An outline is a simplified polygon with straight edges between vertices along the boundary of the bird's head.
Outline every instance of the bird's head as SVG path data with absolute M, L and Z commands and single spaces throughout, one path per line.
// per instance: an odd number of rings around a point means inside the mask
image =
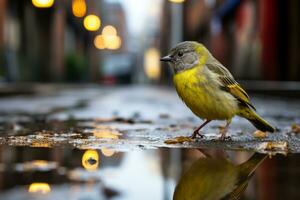
M 173 48 L 171 49 L 170 53 L 166 56 L 160 59 L 160 60 L 164 62 L 168 62 L 169 64 L 175 72 L 175 73 L 190 69 L 196 66 L 201 66 L 205 65 L 207 61 L 211 56 L 211 55 L 204 45 L 200 43 L 192 41 L 186 41 L 178 44 Z

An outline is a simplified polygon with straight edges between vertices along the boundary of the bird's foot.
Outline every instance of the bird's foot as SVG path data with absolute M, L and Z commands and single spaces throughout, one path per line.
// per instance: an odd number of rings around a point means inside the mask
M 229 136 L 223 135 L 225 136 L 221 135 L 220 140 L 223 141 L 230 141 L 233 139 Z
M 220 140 L 224 141 L 227 140 L 231 140 L 231 137 L 230 136 L 226 136 L 228 129 L 228 128 L 226 125 L 225 127 L 221 127 L 219 128 L 220 130 L 219 134 L 221 134 Z
M 204 137 L 203 135 L 199 133 L 199 130 L 195 130 L 191 136 L 189 137 L 192 139 L 196 139 L 197 137 L 197 136 L 201 139 L 205 138 Z

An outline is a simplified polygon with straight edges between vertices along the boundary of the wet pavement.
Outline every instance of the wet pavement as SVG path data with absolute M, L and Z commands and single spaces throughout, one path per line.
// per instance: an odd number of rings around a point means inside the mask
M 264 118 L 277 127 L 276 134 L 266 134 L 259 132 L 246 120 L 235 117 L 229 131 L 230 140 L 220 141 L 218 133 L 220 126 L 225 123 L 220 121 L 213 122 L 202 130 L 204 137 L 193 140 L 186 139 L 192 134 L 194 128 L 202 122 L 189 111 L 177 96 L 172 88 L 152 87 L 143 86 L 133 87 L 104 88 L 96 86 L 58 86 L 48 85 L 36 86 L 23 91 L 17 96 L 18 92 L 11 92 L 11 96 L 1 96 L 0 101 L 0 200 L 50 199 L 91 200 L 101 199 L 126 200 L 155 199 L 171 200 L 175 191 L 175 199 L 184 199 L 181 194 L 188 194 L 184 189 L 192 180 L 181 174 L 184 170 L 193 177 L 201 177 L 202 182 L 197 183 L 206 185 L 205 175 L 210 174 L 218 176 L 217 181 L 208 181 L 212 188 L 219 184 L 219 180 L 227 180 L 223 166 L 228 166 L 227 170 L 243 182 L 226 182 L 223 188 L 231 188 L 225 192 L 221 191 L 217 194 L 224 197 L 242 196 L 256 168 L 260 164 L 260 160 L 254 165 L 247 161 L 243 155 L 249 155 L 245 151 L 272 154 L 300 153 L 299 119 L 300 107 L 299 100 L 294 98 L 290 99 L 279 97 L 258 95 L 252 95 L 253 102 L 259 112 Z M 250 163 L 248 169 L 241 174 L 242 165 L 237 165 L 223 159 L 208 158 L 204 159 L 198 148 L 204 148 L 213 152 L 217 149 L 234 150 L 230 154 L 232 159 L 241 156 L 240 163 Z M 269 169 L 263 173 L 274 177 L 273 171 Z M 199 185 L 195 185 L 194 191 L 198 191 Z M 276 193 L 269 192 L 269 197 Z M 238 187 L 230 187 L 233 183 Z M 293 194 L 289 189 L 287 194 Z M 293 197 L 297 196 L 297 191 Z
M 95 86 L 83 87 L 63 87 L 43 86 L 38 89 L 36 94 L 0 98 L 0 144 L 11 146 L 52 147 L 69 147 L 81 149 L 100 149 L 105 148 L 117 151 L 127 151 L 135 149 L 155 149 L 160 147 L 173 148 L 219 148 L 227 150 L 249 150 L 264 153 L 300 153 L 300 140 L 298 123 L 300 125 L 300 105 L 298 99 L 282 99 L 282 97 L 262 96 L 251 95 L 253 103 L 261 115 L 272 124 L 276 126 L 277 130 L 275 134 L 266 134 L 255 133 L 255 128 L 247 121 L 238 117 L 235 117 L 228 133 L 230 140 L 220 141 L 218 133 L 220 126 L 225 123 L 217 120 L 205 127 L 202 132 L 205 137 L 183 143 L 165 142 L 180 136 L 190 136 L 193 131 L 202 121 L 193 115 L 179 99 L 173 89 L 167 88 L 141 86 L 137 87 L 101 88 Z

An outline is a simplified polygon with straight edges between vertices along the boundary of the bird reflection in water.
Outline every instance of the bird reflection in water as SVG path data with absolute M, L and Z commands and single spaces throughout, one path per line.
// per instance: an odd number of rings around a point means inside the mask
M 235 165 L 226 159 L 214 158 L 202 158 L 198 160 L 194 163 L 192 165 L 181 178 L 175 189 L 173 200 L 237 200 L 241 198 L 244 192 L 247 187 L 249 181 L 253 175 L 256 169 L 263 161 L 266 157 L 266 155 L 255 153 L 252 157 L 245 162 L 239 165 Z

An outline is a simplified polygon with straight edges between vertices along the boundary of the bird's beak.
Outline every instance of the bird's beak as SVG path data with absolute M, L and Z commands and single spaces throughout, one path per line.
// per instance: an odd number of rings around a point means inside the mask
M 169 55 L 166 56 L 161 58 L 160 61 L 167 62 L 171 62 L 172 60 L 171 56 Z

